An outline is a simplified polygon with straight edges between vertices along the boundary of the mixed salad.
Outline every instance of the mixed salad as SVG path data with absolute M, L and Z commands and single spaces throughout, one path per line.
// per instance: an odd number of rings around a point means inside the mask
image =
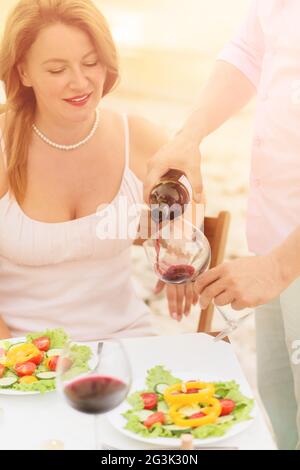
M 28 334 L 25 340 L 20 340 L 20 342 L 13 342 L 8 340 L 0 341 L 0 389 L 9 389 L 30 392 L 39 392 L 43 393 L 48 391 L 55 390 L 55 383 L 57 363 L 65 345 L 69 341 L 69 337 L 64 330 L 59 328 L 37 333 Z M 70 363 L 65 365 L 69 375 L 76 375 L 89 369 L 88 362 L 92 355 L 91 349 L 84 345 L 72 344 L 72 360 L 68 359 Z
M 254 404 L 253 400 L 248 398 L 241 393 L 239 385 L 234 381 L 209 383 L 194 379 L 185 381 L 174 376 L 162 366 L 156 366 L 147 372 L 145 389 L 132 393 L 127 400 L 131 408 L 122 414 L 126 420 L 125 429 L 147 438 L 160 437 L 170 438 L 179 437 L 183 433 L 191 433 L 195 438 L 202 439 L 223 436 L 231 427 L 240 422 L 251 419 L 251 411 Z

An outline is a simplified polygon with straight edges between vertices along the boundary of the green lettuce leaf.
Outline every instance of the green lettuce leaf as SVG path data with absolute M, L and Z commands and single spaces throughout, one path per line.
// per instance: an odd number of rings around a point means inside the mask
M 191 433 L 194 437 L 195 438 L 201 439 L 205 439 L 211 437 L 220 437 L 226 434 L 226 433 L 233 425 L 233 421 L 223 423 L 215 424 L 211 424 L 199 427 L 194 429 Z
M 165 429 L 162 425 L 158 423 L 154 425 L 149 429 L 142 424 L 139 420 L 138 417 L 133 414 L 131 414 L 125 427 L 125 429 L 126 429 L 147 438 L 160 437 L 173 437 L 171 432 L 170 431 Z
M 55 390 L 56 386 L 55 381 L 55 379 L 49 379 L 47 380 L 39 380 L 38 382 L 34 382 L 31 384 L 26 384 L 16 383 L 11 387 L 12 389 L 27 392 L 37 391 L 43 394 L 43 393 Z
M 58 329 L 50 329 L 40 332 L 31 333 L 26 336 L 26 341 L 31 342 L 35 339 L 40 337 L 43 336 L 49 337 L 50 341 L 50 349 L 59 349 L 64 347 L 67 342 L 69 338 L 66 332 L 61 328 L 56 328 Z
M 132 394 L 127 398 L 128 403 L 131 405 L 132 409 L 131 411 L 138 411 L 144 409 L 144 402 L 142 398 L 141 397 L 141 393 L 143 392 L 136 392 Z
M 171 371 L 166 370 L 163 366 L 159 365 L 147 371 L 146 384 L 149 390 L 150 391 L 154 391 L 156 385 L 161 383 L 162 384 L 172 385 L 176 383 L 181 382 L 181 379 L 175 377 L 169 372 Z

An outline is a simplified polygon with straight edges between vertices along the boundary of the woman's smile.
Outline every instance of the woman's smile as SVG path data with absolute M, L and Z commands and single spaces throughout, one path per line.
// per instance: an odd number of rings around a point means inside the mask
M 92 94 L 93 93 L 88 93 L 90 94 L 87 94 L 75 97 L 68 99 L 64 99 L 65 102 L 72 105 L 72 106 L 81 107 L 85 106 L 88 102 Z

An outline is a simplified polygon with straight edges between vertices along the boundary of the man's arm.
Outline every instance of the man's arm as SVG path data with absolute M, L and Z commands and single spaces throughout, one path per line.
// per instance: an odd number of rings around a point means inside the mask
M 208 81 L 201 91 L 195 111 L 191 115 L 178 135 L 187 142 L 199 145 L 203 139 L 217 129 L 232 116 L 246 105 L 254 95 L 256 90 L 251 81 L 234 65 L 222 60 L 218 60 L 212 73 Z
M 264 44 L 263 33 L 261 29 L 257 12 L 257 0 L 253 0 L 249 14 L 236 37 L 228 44 L 224 48 L 218 57 L 215 67 L 208 81 L 201 91 L 194 111 L 174 139 L 160 150 L 148 163 L 148 173 L 144 191 L 144 197 L 147 202 L 149 194 L 156 181 L 171 168 L 178 169 L 184 172 L 192 184 L 194 199 L 198 203 L 202 189 L 202 182 L 200 170 L 201 156 L 199 150 L 199 145 L 204 138 L 219 127 L 227 120 L 248 103 L 254 94 L 260 78 L 261 65 L 264 52 Z
M 206 308 L 213 299 L 216 304 L 220 306 L 231 304 L 234 309 L 238 310 L 249 307 L 255 307 L 269 302 L 277 297 L 295 280 L 300 276 L 300 225 L 281 245 L 272 250 L 269 254 L 262 256 L 254 256 L 242 258 L 221 264 L 200 276 L 197 282 L 197 290 L 200 295 L 201 304 L 202 308 Z

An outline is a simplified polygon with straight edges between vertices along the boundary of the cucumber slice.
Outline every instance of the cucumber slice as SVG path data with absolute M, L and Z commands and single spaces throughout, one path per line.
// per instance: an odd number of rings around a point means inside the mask
M 185 427 L 179 426 L 172 424 L 174 425 L 163 425 L 163 428 L 172 432 L 176 434 L 186 433 L 192 431 L 192 428 L 190 427 Z
M 147 410 L 142 410 L 135 412 L 134 415 L 137 416 L 140 421 L 143 422 L 151 415 L 153 414 L 153 411 Z
M 0 388 L 6 388 L 11 386 L 18 381 L 17 377 L 5 377 L 0 379 Z
M 47 357 L 56 356 L 60 356 L 62 354 L 63 350 L 64 349 L 51 349 L 47 351 Z
M 163 401 L 159 401 L 157 405 L 157 411 L 164 412 L 164 413 L 168 413 L 169 409 L 168 405 Z
M 221 424 L 232 421 L 234 418 L 234 416 L 232 415 L 226 415 L 228 416 L 224 416 L 217 418 L 216 422 L 217 424 Z
M 163 395 L 165 390 L 170 387 L 168 384 L 162 383 L 160 383 L 155 385 L 154 390 L 155 392 L 161 395 Z
M 36 374 L 36 377 L 42 380 L 45 380 L 52 379 L 56 378 L 56 372 L 52 371 L 49 371 L 45 372 L 40 372 Z

